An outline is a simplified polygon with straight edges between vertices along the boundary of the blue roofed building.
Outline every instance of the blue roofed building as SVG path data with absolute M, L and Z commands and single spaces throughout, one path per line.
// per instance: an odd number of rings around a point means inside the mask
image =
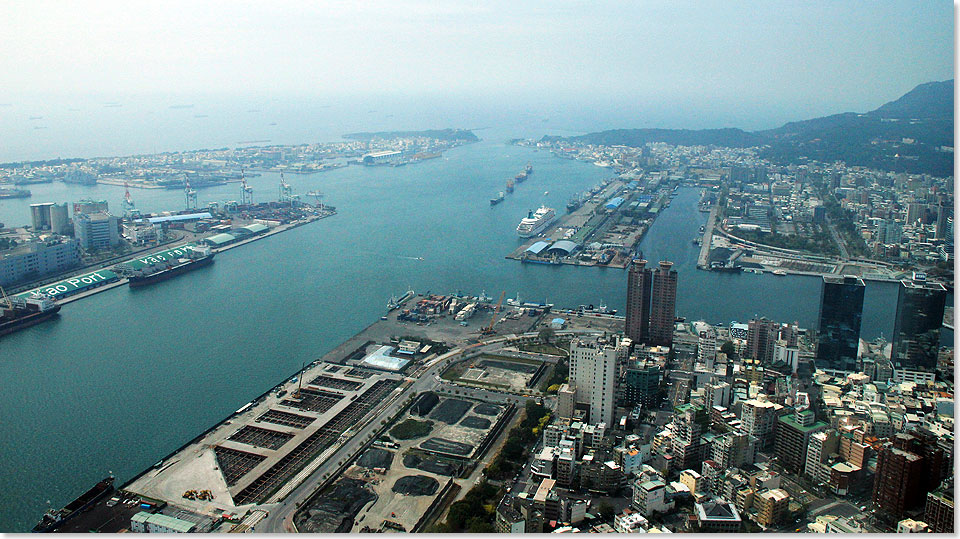
M 604 207 L 607 209 L 614 210 L 620 207 L 624 201 L 624 197 L 614 197 L 607 201 Z

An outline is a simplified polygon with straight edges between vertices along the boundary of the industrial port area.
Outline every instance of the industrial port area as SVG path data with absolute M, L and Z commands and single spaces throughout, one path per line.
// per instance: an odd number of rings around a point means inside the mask
M 661 210 L 669 205 L 681 179 L 658 173 L 648 175 L 627 173 L 612 179 L 605 180 L 590 190 L 574 196 L 567 205 L 567 214 L 546 225 L 542 232 L 522 244 L 506 257 L 526 263 L 547 264 L 564 264 L 582 266 L 605 266 L 617 268 L 626 268 L 637 252 L 637 246 Z
M 85 508 L 53 524 L 57 532 L 118 532 L 130 529 L 137 518 L 173 522 L 192 532 L 287 531 L 316 532 L 381 531 L 422 531 L 483 478 L 485 470 L 525 401 L 550 399 L 545 386 L 564 352 L 541 345 L 542 328 L 551 326 L 551 306 L 478 296 L 418 295 L 411 293 L 392 301 L 386 316 L 244 406 L 123 485 L 103 492 Z M 600 333 L 602 327 L 617 328 L 623 318 L 566 310 L 569 319 L 587 332 Z
M 150 285 L 213 263 L 216 254 L 336 214 L 336 207 L 323 204 L 321 195 L 317 194 L 316 203 L 302 202 L 281 176 L 279 201 L 253 203 L 251 187 L 241 183 L 241 202 L 211 203 L 202 211 L 196 207 L 196 190 L 185 188 L 186 209 L 146 215 L 137 210 L 128 189 L 123 200 L 124 214 L 121 219 L 108 213 L 106 201 L 85 200 L 74 204 L 75 238 L 66 237 L 57 222 L 69 223 L 67 206 L 52 203 L 32 205 L 34 220 L 33 232 L 23 229 L 0 229 L 0 239 L 15 247 L 0 252 L 0 268 L 6 281 L 18 284 L 9 293 L 0 287 L 0 336 L 58 317 L 62 305 L 116 287 L 129 284 L 132 288 Z M 21 267 L 35 267 L 37 263 L 31 257 L 48 250 L 61 249 L 67 252 L 59 254 L 57 267 L 48 269 L 45 278 L 31 282 L 26 280 L 39 274 L 37 270 L 22 272 Z M 82 245 L 90 236 L 102 239 L 102 245 Z M 45 223 L 50 232 L 43 235 L 41 223 Z

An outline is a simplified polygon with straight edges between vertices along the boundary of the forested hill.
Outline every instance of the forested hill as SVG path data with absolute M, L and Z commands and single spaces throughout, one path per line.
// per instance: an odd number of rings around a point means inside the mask
M 623 129 L 604 131 L 573 137 L 544 137 L 545 140 L 565 140 L 590 144 L 640 146 L 648 142 L 663 142 L 676 145 L 711 145 L 729 147 L 760 147 L 760 156 L 781 164 L 809 162 L 813 160 L 823 162 L 843 161 L 850 165 L 864 166 L 892 171 L 949 176 L 953 174 L 953 141 L 954 80 L 921 84 L 903 96 L 867 113 L 844 113 L 813 119 L 788 123 L 776 129 L 749 132 L 734 128 L 698 130 L 672 129 Z

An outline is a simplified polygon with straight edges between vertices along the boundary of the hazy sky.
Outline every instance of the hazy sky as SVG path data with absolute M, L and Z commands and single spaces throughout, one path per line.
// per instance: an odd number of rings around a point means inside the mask
M 786 106 L 809 114 L 872 109 L 923 82 L 953 78 L 954 5 L 944 1 L 870 2 L 541 2 L 464 2 L 388 1 L 336 2 L 85 2 L 6 2 L 0 22 L 0 70 L 3 74 L 0 98 L 36 93 L 125 95 L 129 93 L 336 96 L 364 94 L 498 96 L 561 102 L 646 101 L 748 109 Z

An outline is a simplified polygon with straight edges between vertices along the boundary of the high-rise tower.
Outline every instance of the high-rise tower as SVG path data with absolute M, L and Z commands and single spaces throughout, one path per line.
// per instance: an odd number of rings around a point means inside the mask
M 901 281 L 899 292 L 892 343 L 892 362 L 896 370 L 917 371 L 931 373 L 936 370 L 940 343 L 940 330 L 943 320 L 947 291 L 943 284 L 927 282 L 925 274 L 915 273 L 913 279 Z
M 652 277 L 652 270 L 645 267 L 647 260 L 637 259 L 632 262 L 628 274 L 625 334 L 635 343 L 645 343 L 649 336 L 650 309 Z
M 675 319 L 676 315 L 676 294 L 678 279 L 678 274 L 672 267 L 673 263 L 668 261 L 661 261 L 658 268 L 653 272 L 650 317 L 650 344 L 668 346 L 672 346 Z
M 818 336 L 819 340 L 816 353 L 816 367 L 821 369 L 850 372 L 857 372 L 857 360 L 865 287 L 862 279 L 855 276 L 825 276 L 823 278 L 819 316 Z

